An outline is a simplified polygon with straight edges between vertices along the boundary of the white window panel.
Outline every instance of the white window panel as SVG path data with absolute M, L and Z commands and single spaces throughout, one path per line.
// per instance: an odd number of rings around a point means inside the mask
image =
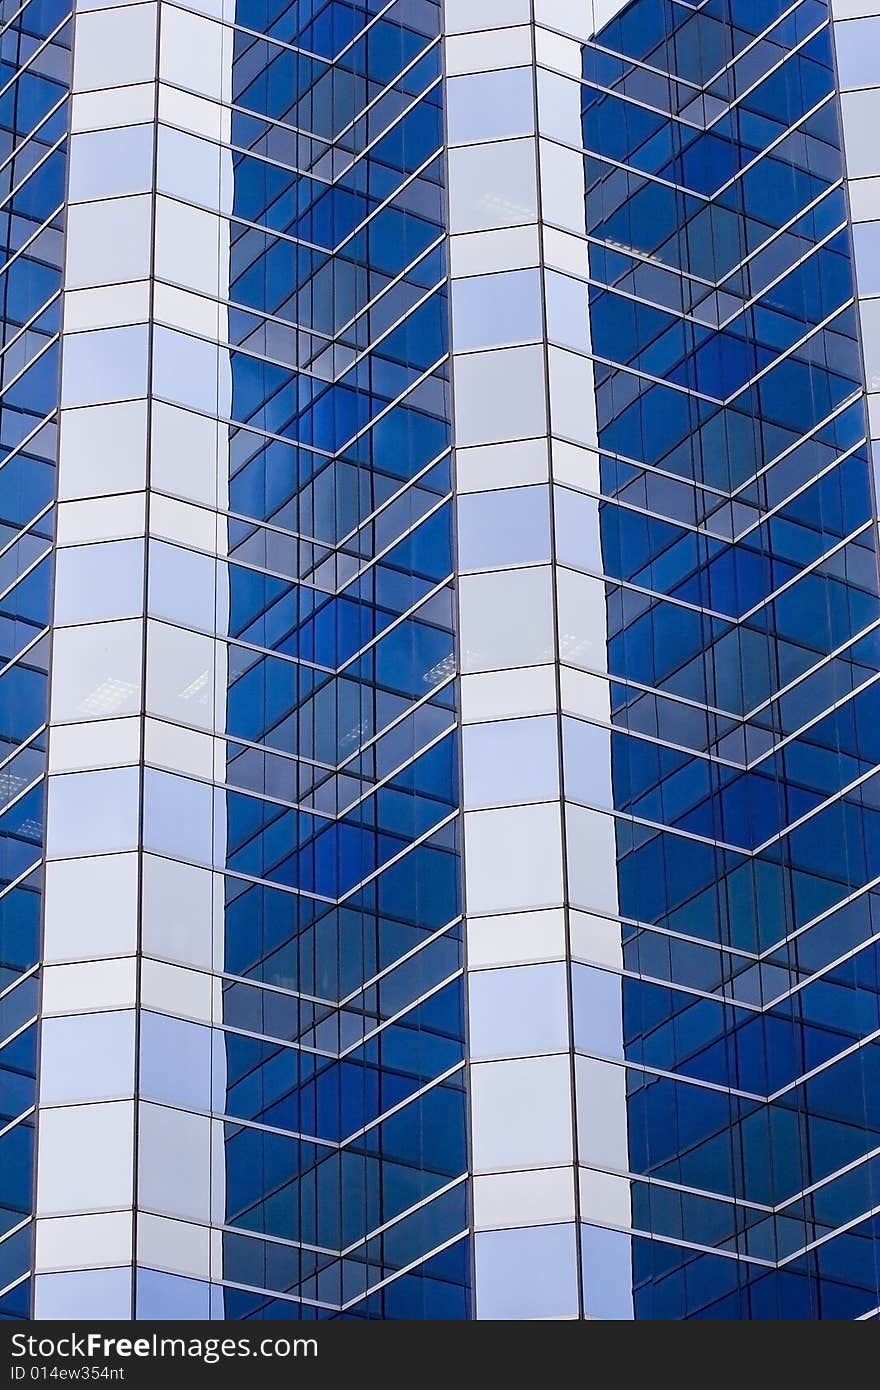
M 572 1114 L 570 1062 L 567 1055 L 475 1063 L 471 1069 L 472 1138 L 474 1172 L 489 1172 L 564 1164 L 572 1161 Z
M 131 1206 L 133 1197 L 134 1107 L 131 1100 L 45 1109 L 40 1116 L 40 1136 L 37 1177 L 37 1213 L 43 1216 Z
M 562 903 L 563 891 L 560 808 L 556 802 L 536 805 L 466 813 L 465 820 L 467 903 L 469 912 L 477 914 L 550 907 Z

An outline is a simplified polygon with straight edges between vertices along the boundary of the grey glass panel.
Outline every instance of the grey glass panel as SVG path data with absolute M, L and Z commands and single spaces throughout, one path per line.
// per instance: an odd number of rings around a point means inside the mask
M 590 351 L 589 309 L 587 285 L 570 277 L 548 271 L 545 276 L 548 334 L 551 340 L 562 345 L 585 353 Z
M 160 125 L 158 137 L 157 172 L 157 188 L 163 192 L 214 209 L 220 207 L 221 175 L 221 147 L 188 133 Z
M 218 410 L 218 349 L 214 344 L 158 325 L 154 335 L 154 375 L 153 388 L 156 395 L 209 414 L 216 414 Z
M 71 289 L 144 278 L 150 273 L 151 199 L 144 197 L 99 200 L 99 202 L 72 205 L 68 210 L 66 259 L 67 269 L 66 288 Z
M 458 356 L 455 360 L 455 404 L 456 438 L 460 447 L 539 436 L 546 431 L 544 356 L 540 346 L 515 348 Z
M 557 1055 L 475 1064 L 471 1070 L 471 1092 L 474 1121 L 473 1136 L 473 1160 L 476 1171 L 488 1172 L 566 1163 L 572 1160 L 571 1076 L 569 1056 Z
M 530 18 L 529 0 L 480 0 L 480 4 L 474 4 L 474 0 L 445 0 L 445 26 L 448 33 L 460 33 L 528 23 Z
M 78 721 L 135 713 L 140 710 L 140 692 L 143 655 L 143 628 L 140 622 L 131 621 L 57 629 L 54 636 L 52 696 L 52 717 L 55 722 Z
M 148 81 L 155 77 L 156 59 L 155 42 L 156 6 L 151 4 L 121 6 L 108 12 L 80 13 L 77 18 L 73 76 L 75 91 L 85 91 Z
M 133 1101 L 114 1102 L 44 1108 L 40 1116 L 40 1138 L 37 1193 L 37 1208 L 42 1215 L 115 1209 L 131 1206 L 133 1175 Z
M 61 433 L 61 458 L 59 472 L 59 494 L 65 498 L 82 498 L 140 489 L 145 486 L 146 468 L 147 404 L 144 399 L 63 411 Z
M 211 1194 L 211 1122 L 208 1118 L 158 1105 L 142 1104 L 139 1111 L 138 1152 L 138 1196 L 140 1205 L 154 1210 L 201 1221 L 209 1219 Z
M 534 141 L 516 140 L 454 149 L 449 151 L 449 184 L 451 232 L 457 233 L 524 224 L 535 220 L 537 213 L 537 185 Z
M 862 328 L 862 343 L 868 389 L 875 391 L 880 390 L 880 299 L 868 299 L 861 302 L 860 308 Z
M 603 573 L 598 499 L 564 488 L 557 487 L 554 494 L 555 504 L 555 524 L 558 560 L 562 563 L 599 574 Z
M 876 132 L 880 118 L 880 90 L 867 89 L 844 93 L 841 97 L 841 109 L 843 121 L 847 169 L 850 179 L 880 174 L 880 152 L 876 138 Z
M 521 666 L 549 661 L 554 655 L 553 622 L 553 601 L 549 566 L 528 569 L 503 571 L 465 577 L 460 584 L 460 634 L 463 671 L 474 671 Z

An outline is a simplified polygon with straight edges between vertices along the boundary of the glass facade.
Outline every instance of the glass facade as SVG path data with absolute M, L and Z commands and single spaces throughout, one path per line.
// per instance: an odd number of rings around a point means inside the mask
M 462 937 L 460 891 L 440 17 L 437 4 L 240 5 L 205 11 L 147 3 L 77 10 L 61 399 L 60 508 L 55 595 L 37 1183 L 36 1316 L 90 1311 L 122 1317 L 466 1317 L 469 1278 Z
M 877 537 L 831 32 L 827 5 L 764 3 L 697 7 L 634 4 L 584 50 L 584 123 L 602 493 L 600 527 L 608 599 L 612 769 L 624 971 L 623 1014 L 633 1238 L 631 1256 L 636 1317 L 860 1317 L 878 1305 L 873 1159 L 878 1121 L 873 1072 L 877 960 L 871 901 L 876 872 L 873 734 L 877 671 Z M 591 970 L 585 999 L 608 989 Z
M 30 3 L 0 13 L 4 125 L 0 593 L 0 1317 L 215 1319 L 868 1318 L 880 1315 L 877 931 L 875 694 L 880 673 L 875 437 L 880 436 L 880 158 L 867 134 L 880 118 L 879 0 L 139 0 Z
M 460 891 L 455 822 L 458 804 L 452 601 L 452 550 L 440 31 L 438 4 L 272 5 L 237 6 L 233 37 L 230 331 L 229 634 L 226 715 L 223 1031 L 213 1035 L 223 1074 L 217 1109 L 224 1114 L 223 1278 L 244 1287 L 222 1295 L 227 1317 L 464 1317 L 468 1266 Z M 300 1297 L 301 1303 L 272 1302 L 272 1293 Z

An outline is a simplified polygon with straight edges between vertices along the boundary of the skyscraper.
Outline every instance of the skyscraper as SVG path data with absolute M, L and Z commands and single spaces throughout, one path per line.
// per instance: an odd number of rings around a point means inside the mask
M 2 368 L 0 400 L 0 1315 L 9 1318 L 867 1318 L 880 1315 L 880 808 L 880 579 L 873 445 L 880 419 L 880 0 L 154 0 L 2 3 Z

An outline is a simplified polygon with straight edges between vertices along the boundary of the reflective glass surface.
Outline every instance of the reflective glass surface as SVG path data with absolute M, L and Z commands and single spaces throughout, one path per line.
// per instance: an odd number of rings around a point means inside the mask
M 151 390 L 166 404 L 219 417 L 220 562 L 194 544 L 150 543 L 147 704 L 156 715 L 223 736 L 224 764 L 202 781 L 149 771 L 144 785 L 144 844 L 152 854 L 190 862 L 194 872 L 221 871 L 196 920 L 214 915 L 214 968 L 223 973 L 213 1029 L 157 1014 L 143 1016 L 140 1072 L 143 1101 L 139 1184 L 149 1209 L 222 1228 L 211 1301 L 191 1282 L 193 1316 L 343 1318 L 466 1317 L 468 1301 L 463 989 L 457 815 L 460 804 L 454 681 L 450 442 L 438 3 L 238 4 L 225 40 L 232 48 L 228 151 L 160 125 L 158 273 L 210 293 L 211 245 L 216 265 L 218 176 L 227 181 L 220 349 L 197 336 L 157 329 Z M 137 1288 L 137 1316 L 158 1316 L 186 1291 L 145 1269 Z M 169 492 L 193 495 L 186 448 L 173 466 L 153 423 L 153 449 Z M 197 433 L 198 415 L 179 410 L 162 436 L 172 450 Z M 175 1187 L 166 1173 L 168 1151 L 181 1152 Z M 207 61 L 204 79 L 216 85 L 221 68 Z M 173 1076 L 171 1058 L 186 1056 L 185 1075 Z
M 869 26 L 839 40 L 840 115 L 828 0 L 630 0 L 587 42 L 586 2 L 543 0 L 235 0 L 218 20 L 174 5 L 103 6 L 78 14 L 69 181 L 70 16 L 63 2 L 0 3 L 0 235 L 0 1317 L 95 1315 L 214 1318 L 856 1318 L 877 1312 L 879 964 L 876 940 L 880 589 L 866 390 L 880 383 L 877 221 L 851 221 L 855 179 L 874 170 Z M 42 863 L 46 839 L 40 1164 L 33 1157 Z M 59 401 L 62 243 L 66 235 L 64 390 Z M 54 572 L 56 422 L 64 406 Z M 34 1191 L 42 1218 L 32 1300 Z M 137 1235 L 109 1219 L 137 1204 Z M 51 702 L 51 792 L 44 793 Z
M 632 1286 L 628 1315 L 651 1318 L 852 1318 L 871 1312 L 880 1300 L 875 1256 L 877 949 L 873 919 L 877 865 L 878 592 L 876 534 L 828 5 L 811 0 L 792 7 L 766 0 L 713 0 L 698 6 L 635 0 L 584 51 L 582 108 L 601 473 L 600 533 L 607 602 L 618 905 L 622 921 L 626 1147 L 600 1146 L 586 1161 L 628 1172 L 633 1238 L 585 1228 L 585 1311 L 620 1317 L 615 1287 Z M 575 983 L 576 1046 L 598 1059 L 583 1076 L 584 1128 L 595 1123 L 621 1053 L 619 981 Z M 566 563 L 577 565 L 573 535 L 567 539 Z M 581 565 L 596 568 L 587 543 Z

